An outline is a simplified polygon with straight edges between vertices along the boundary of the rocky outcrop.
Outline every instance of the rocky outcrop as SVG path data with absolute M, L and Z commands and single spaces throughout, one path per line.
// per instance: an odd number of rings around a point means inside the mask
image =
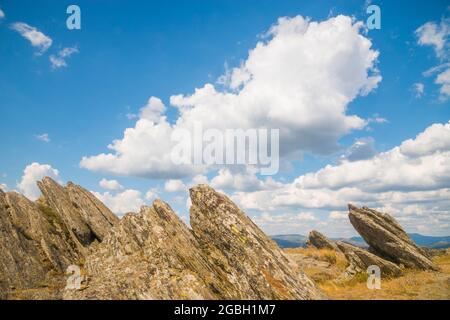
M 389 261 L 383 259 L 371 253 L 364 249 L 357 247 L 353 245 L 339 241 L 336 243 L 340 251 L 344 253 L 349 263 L 349 267 L 346 271 L 350 273 L 355 273 L 366 272 L 367 268 L 372 265 L 376 265 L 380 268 L 382 276 L 394 277 L 402 275 L 402 270 L 395 264 Z
M 199 248 L 198 242 L 187 227 L 166 203 L 156 200 L 151 207 L 143 207 L 139 213 L 130 213 L 124 216 L 118 225 L 114 227 L 97 250 L 86 258 L 86 270 L 90 277 L 88 287 L 80 291 L 66 291 L 65 298 L 70 299 L 205 299 L 232 298 L 236 293 L 232 289 L 229 283 L 222 278 L 226 276 L 217 274 L 213 266 L 208 262 Z
M 314 230 L 309 233 L 308 245 L 311 245 L 318 249 L 325 249 L 338 250 L 338 249 L 335 243 L 330 240 L 325 236 L 319 232 L 315 230 Z
M 38 181 L 38 185 L 42 193 L 42 197 L 39 200 L 39 204 L 52 210 L 65 227 L 72 240 L 76 245 L 78 250 L 83 254 L 86 254 L 86 249 L 92 242 L 101 242 L 112 226 L 119 221 L 118 217 L 115 215 L 94 196 L 86 190 L 70 182 L 69 182 L 65 188 L 50 178 L 46 177 L 42 181 Z
M 413 242 L 394 218 L 387 214 L 365 207 L 359 208 L 349 204 L 349 218 L 351 223 L 358 232 L 370 246 L 369 251 L 385 259 L 393 262 L 397 264 L 401 264 L 407 267 L 427 270 L 437 270 L 430 259 L 426 256 L 426 253 Z
M 199 185 L 190 189 L 190 194 L 192 205 L 190 209 L 190 220 L 193 233 L 200 244 L 202 250 L 206 256 L 208 261 L 219 268 L 221 272 L 227 275 L 228 280 L 236 290 L 239 295 L 232 297 L 239 299 L 316 299 L 322 297 L 320 292 L 312 281 L 303 273 L 296 274 L 291 267 L 291 262 L 270 238 L 265 235 L 229 198 L 205 185 Z
M 118 222 L 118 218 L 90 193 L 82 188 L 70 183 L 65 188 L 49 178 L 44 178 L 41 182 L 37 182 L 43 193 L 41 198 L 34 203 L 19 193 L 13 192 L 4 193 L 0 189 L 0 298 L 61 298 L 62 290 L 65 280 L 65 271 L 70 264 L 78 264 L 84 260 L 84 256 L 89 250 L 89 246 L 94 240 L 101 241 L 108 232 L 112 225 Z
M 151 207 L 143 207 L 140 212 L 127 214 L 122 219 L 86 259 L 85 269 L 89 277 L 86 287 L 81 290 L 66 290 L 65 299 L 283 299 L 310 299 L 323 297 L 315 285 L 302 273 L 296 273 L 291 269 L 290 262 L 273 242 L 265 235 L 226 197 L 205 186 L 199 186 L 191 189 L 191 221 L 193 231 L 186 226 L 166 203 L 156 200 Z
M 56 288 L 41 297 L 46 298 L 57 298 L 59 294 L 58 283 L 62 280 L 65 270 L 70 263 L 79 259 L 78 252 L 73 249 L 58 225 L 53 222 L 53 212 L 48 210 L 42 211 L 39 206 L 22 195 L 15 192 L 3 193 L 0 189 L 0 298 L 5 299 L 23 295 L 24 290 L 32 291 L 47 288 Z M 44 293 L 49 290 L 40 290 Z

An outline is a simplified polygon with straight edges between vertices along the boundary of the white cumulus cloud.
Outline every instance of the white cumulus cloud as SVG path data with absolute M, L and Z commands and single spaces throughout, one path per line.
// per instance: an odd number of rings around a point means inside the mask
M 164 188 L 166 192 L 172 192 L 187 191 L 187 187 L 186 186 L 181 180 L 177 179 L 170 179 L 165 182 Z
M 20 191 L 27 197 L 31 200 L 36 200 L 41 194 L 36 182 L 47 176 L 54 179 L 60 183 L 59 171 L 51 166 L 47 164 L 42 164 L 35 162 L 25 167 L 21 180 L 17 186 Z
M 248 210 L 275 214 L 280 211 L 286 214 L 293 214 L 300 209 L 314 209 L 318 212 L 328 212 L 328 220 L 343 220 L 343 213 L 349 203 L 381 209 L 394 215 L 410 230 L 417 230 L 418 225 L 427 226 L 435 232 L 442 234 L 450 232 L 450 122 L 442 124 L 436 123 L 427 128 L 413 139 L 409 139 L 388 151 L 380 153 L 369 159 L 354 161 L 345 161 L 336 165 L 328 165 L 318 171 L 304 174 L 296 178 L 293 182 L 283 184 L 278 189 L 248 192 L 242 191 L 235 192 L 232 197 L 239 205 Z M 321 225 L 332 233 L 335 224 Z M 289 223 L 285 223 L 284 227 L 289 228 Z
M 339 16 L 320 22 L 312 21 L 299 16 L 280 18 L 263 39 L 249 52 L 248 57 L 240 66 L 228 72 L 228 86 L 219 91 L 213 84 L 206 84 L 189 95 L 172 95 L 169 102 L 179 110 L 180 115 L 175 124 L 169 124 L 163 114 L 165 107 L 157 98 L 150 99 L 133 128 L 126 129 L 122 138 L 114 141 L 108 146 L 110 152 L 81 158 L 80 166 L 86 169 L 114 174 L 158 178 L 179 178 L 204 173 L 205 168 L 198 166 L 183 166 L 172 164 L 170 154 L 174 144 L 171 140 L 171 134 L 178 129 L 187 129 L 191 131 L 195 123 L 201 123 L 205 129 L 264 128 L 280 128 L 280 151 L 283 157 L 300 152 L 326 154 L 337 151 L 339 138 L 355 129 L 362 129 L 368 122 L 355 115 L 347 114 L 347 105 L 359 96 L 369 94 L 382 79 L 376 68 L 378 52 L 372 48 L 372 42 L 361 33 L 363 24 L 345 16 Z
M 123 191 L 116 193 L 106 192 L 102 193 L 96 192 L 91 192 L 101 201 L 113 212 L 120 216 L 126 213 L 131 212 L 135 212 L 139 211 L 140 207 L 145 204 L 145 203 L 141 196 L 141 192 L 137 190 L 131 189 L 127 189 Z
M 123 189 L 123 186 L 116 180 L 108 180 L 104 178 L 99 182 L 99 186 L 107 190 L 119 190 Z

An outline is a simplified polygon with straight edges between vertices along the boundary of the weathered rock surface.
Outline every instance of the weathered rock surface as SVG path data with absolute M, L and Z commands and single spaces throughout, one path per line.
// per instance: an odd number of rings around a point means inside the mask
M 86 248 L 95 241 L 100 243 L 112 226 L 119 221 L 118 217 L 115 215 L 94 196 L 86 190 L 70 182 L 69 182 L 65 188 L 50 178 L 46 177 L 37 183 L 42 193 L 42 197 L 39 199 L 39 203 L 43 206 L 49 207 L 56 214 L 57 218 L 65 225 L 72 240 L 76 245 L 78 250 L 83 254 L 87 253 Z
M 118 222 L 117 217 L 90 193 L 82 188 L 71 183 L 65 188 L 49 178 L 44 178 L 42 182 L 37 182 L 43 193 L 41 198 L 34 203 L 19 193 L 13 192 L 4 193 L 0 189 L 0 298 L 61 298 L 67 267 L 72 264 L 78 264 L 89 250 L 88 245 L 94 240 L 101 241 L 112 225 Z
M 156 200 L 151 207 L 143 207 L 139 213 L 129 213 L 122 218 L 119 224 L 115 226 L 93 253 L 86 258 L 86 270 L 90 276 L 88 287 L 80 291 L 66 291 L 65 298 L 70 299 L 204 299 L 231 298 L 235 293 L 229 291 L 229 285 L 225 282 L 220 281 L 220 275 L 216 274 L 214 268 L 205 258 L 199 248 L 199 244 L 185 224 L 178 217 L 169 206 L 160 200 Z
M 313 246 L 318 249 L 324 249 L 339 250 L 336 245 L 335 243 L 319 232 L 315 230 L 314 230 L 309 233 L 309 235 L 308 244 Z
M 402 270 L 395 264 L 389 261 L 383 259 L 371 253 L 366 250 L 353 245 L 339 241 L 335 244 L 337 244 L 338 248 L 343 252 L 347 259 L 350 265 L 347 271 L 351 273 L 366 272 L 367 268 L 372 265 L 376 265 L 380 268 L 382 276 L 394 277 L 402 275 Z
M 312 281 L 303 273 L 296 274 L 292 268 L 292 263 L 269 237 L 264 234 L 229 198 L 205 185 L 199 185 L 190 189 L 190 193 L 192 205 L 190 211 L 190 220 L 193 232 L 208 260 L 228 276 L 228 279 L 237 290 L 238 295 L 233 298 L 239 299 L 317 299 L 323 297 Z
M 160 200 L 156 200 L 151 207 L 143 207 L 138 214 L 131 213 L 126 215 L 122 219 L 87 258 L 85 266 L 89 279 L 86 287 L 81 290 L 66 290 L 65 299 L 283 299 L 309 299 L 322 297 L 321 293 L 305 275 L 296 273 L 291 269 L 290 262 L 276 245 L 265 235 L 226 197 L 205 186 L 199 186 L 191 190 L 192 207 L 191 220 L 194 229 L 190 230 L 178 217 L 169 206 Z
M 430 259 L 426 256 L 426 253 L 413 242 L 406 233 L 397 221 L 391 216 L 366 207 L 359 208 L 349 204 L 349 218 L 351 223 L 358 232 L 370 246 L 369 251 L 387 260 L 412 268 L 437 270 Z
M 21 295 L 24 290 L 30 291 L 44 288 L 57 286 L 57 282 L 61 280 L 65 270 L 68 265 L 79 258 L 78 254 L 70 245 L 58 226 L 52 222 L 52 217 L 41 211 L 37 205 L 19 193 L 13 192 L 4 193 L 0 189 L 0 298 L 5 299 Z M 56 298 L 58 294 L 57 290 L 45 298 Z

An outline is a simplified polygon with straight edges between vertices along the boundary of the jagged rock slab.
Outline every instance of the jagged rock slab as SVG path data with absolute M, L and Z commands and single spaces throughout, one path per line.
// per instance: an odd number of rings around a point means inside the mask
M 4 193 L 0 189 L 0 299 L 26 298 L 32 293 L 36 299 L 42 291 L 51 291 L 41 298 L 58 298 L 59 294 L 58 284 L 63 280 L 64 272 L 69 264 L 79 258 L 78 253 L 70 245 L 58 226 L 52 222 L 53 217 L 49 211 L 44 212 L 40 210 L 39 206 L 22 195 L 15 192 Z
M 38 201 L 42 206 L 50 208 L 55 214 L 55 218 L 65 226 L 69 236 L 79 251 L 83 254 L 87 254 L 87 247 L 94 242 L 101 242 L 112 226 L 119 221 L 118 217 L 102 204 L 96 197 L 86 190 L 69 182 L 66 188 L 60 185 L 49 177 L 45 177 L 42 181 L 38 181 L 38 186 L 42 192 L 42 196 Z
M 65 188 L 49 178 L 45 178 L 38 184 L 43 194 L 35 203 L 18 193 L 14 192 L 3 193 L 0 189 L 0 298 L 25 299 L 30 297 L 34 299 L 61 298 L 65 280 L 65 271 L 70 264 L 79 264 L 90 249 L 90 243 L 101 241 L 108 232 L 112 225 L 118 222 L 118 218 L 90 193 L 82 188 L 71 183 Z
M 65 299 L 224 299 L 234 297 L 236 293 L 231 291 L 233 287 L 215 270 L 215 266 L 210 264 L 200 250 L 198 242 L 187 227 L 166 203 L 156 200 L 151 207 L 143 207 L 139 213 L 130 213 L 124 216 L 118 225 L 113 228 L 108 236 L 86 260 L 86 269 L 91 278 L 88 282 L 87 287 L 80 291 L 66 290 Z
M 345 243 L 340 241 L 336 243 L 338 248 L 343 252 L 347 259 L 350 265 L 350 269 L 356 272 L 366 272 L 367 268 L 372 265 L 376 265 L 380 268 L 382 276 L 395 277 L 402 275 L 402 270 L 395 264 L 389 261 L 383 259 L 363 249 L 350 244 Z
M 370 246 L 369 250 L 375 254 L 385 259 L 410 268 L 416 268 L 426 270 L 437 270 L 437 267 L 433 265 L 432 261 L 427 257 L 425 252 L 416 245 L 414 243 L 394 218 L 387 214 L 365 207 L 359 208 L 349 204 L 349 218 L 351 223 L 358 232 Z
M 309 238 L 308 243 L 318 249 L 324 249 L 339 250 L 336 245 L 335 243 L 330 240 L 325 236 L 319 232 L 315 230 L 314 230 L 309 233 Z
M 192 205 L 190 209 L 190 220 L 193 232 L 210 262 L 219 267 L 227 275 L 229 280 L 237 290 L 239 294 L 235 299 L 318 299 L 324 297 L 315 285 L 306 275 L 301 272 L 297 274 L 293 271 L 292 263 L 270 238 L 269 238 L 226 196 L 205 185 L 199 185 L 190 189 L 190 193 Z

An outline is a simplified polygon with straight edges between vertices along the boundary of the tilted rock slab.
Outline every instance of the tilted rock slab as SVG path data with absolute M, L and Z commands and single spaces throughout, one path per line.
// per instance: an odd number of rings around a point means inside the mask
M 324 249 L 339 250 L 334 242 L 330 240 L 325 236 L 319 232 L 315 230 L 314 230 L 309 233 L 309 238 L 308 243 L 318 249 Z
M 0 189 L 0 298 L 62 298 L 62 288 L 65 284 L 65 273 L 68 266 L 79 263 L 90 249 L 89 245 L 95 240 L 100 241 L 113 225 L 118 222 L 118 218 L 88 191 L 71 183 L 66 187 L 61 186 L 50 178 L 45 178 L 38 184 L 43 194 L 35 203 L 18 193 L 14 192 L 3 193 Z
M 370 246 L 369 251 L 385 259 L 410 268 L 416 268 L 426 270 L 437 270 L 437 268 L 421 249 L 412 241 L 403 229 L 393 217 L 387 214 L 365 207 L 359 208 L 349 204 L 349 218 L 351 223 L 358 232 Z
M 238 294 L 235 298 L 240 299 L 320 299 L 322 295 L 313 282 L 303 273 L 296 274 L 291 267 L 291 262 L 271 239 L 264 234 L 229 198 L 205 185 L 199 185 L 190 189 L 190 193 L 192 205 L 190 209 L 190 221 L 194 234 L 211 263 L 217 266 L 228 276 L 228 280 L 235 287 Z
M 226 197 L 205 186 L 191 188 L 192 207 L 191 214 L 192 231 L 186 226 L 166 203 L 156 200 L 151 207 L 143 207 L 139 213 L 128 213 L 121 220 L 86 259 L 85 269 L 89 277 L 87 285 L 80 290 L 66 290 L 63 298 L 70 299 L 311 299 L 323 296 L 312 282 L 303 273 L 297 274 L 290 268 L 290 262 L 276 245 L 261 231 Z
M 79 255 L 70 245 L 58 226 L 52 222 L 52 218 L 43 213 L 37 205 L 19 193 L 13 192 L 4 193 L 0 189 L 0 299 L 20 298 L 22 290 L 41 289 L 50 286 L 55 286 L 57 282 L 62 280 L 64 272 L 71 262 L 79 259 Z M 42 297 L 44 298 L 57 298 L 58 293 L 54 292 Z
M 65 299 L 217 299 L 233 298 L 236 294 L 228 282 L 221 280 L 220 273 L 216 273 L 215 266 L 210 264 L 199 248 L 198 242 L 187 227 L 166 203 L 156 200 L 151 207 L 142 207 L 140 212 L 126 214 L 97 247 L 97 250 L 86 258 L 86 269 L 90 277 L 87 287 L 80 291 L 66 290 Z
M 49 207 L 56 215 L 56 218 L 64 224 L 73 242 L 81 253 L 86 254 L 86 248 L 93 242 L 101 242 L 112 226 L 119 221 L 118 217 L 113 213 L 93 195 L 86 190 L 70 182 L 64 187 L 60 185 L 49 177 L 45 177 L 42 181 L 38 181 L 38 186 L 42 193 L 42 197 L 37 201 L 43 206 Z
M 395 277 L 402 275 L 402 270 L 395 264 L 389 261 L 383 259 L 373 254 L 362 248 L 353 245 L 338 241 L 337 246 L 345 255 L 350 265 L 351 269 L 357 272 L 366 272 L 367 268 L 372 265 L 376 265 L 380 268 L 382 276 Z

